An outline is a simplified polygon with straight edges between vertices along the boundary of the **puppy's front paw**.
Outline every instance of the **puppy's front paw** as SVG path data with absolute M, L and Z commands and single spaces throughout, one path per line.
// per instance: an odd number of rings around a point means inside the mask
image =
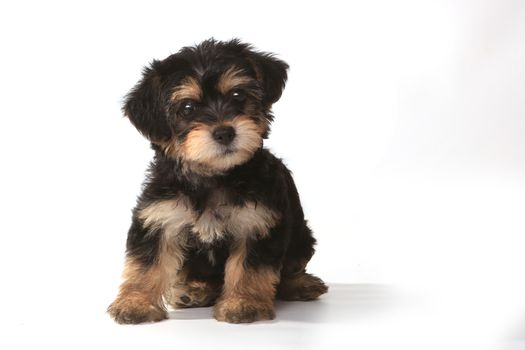
M 123 298 L 118 298 L 108 307 L 107 311 L 114 320 L 121 324 L 135 324 L 147 322 L 155 322 L 163 320 L 167 318 L 166 312 L 160 307 L 148 301 L 147 299 L 138 297 L 121 297 Z
M 267 303 L 239 298 L 230 298 L 221 300 L 215 305 L 214 316 L 218 321 L 223 321 L 231 323 L 248 323 L 260 320 L 270 320 L 275 318 L 275 313 L 273 307 L 273 303 Z

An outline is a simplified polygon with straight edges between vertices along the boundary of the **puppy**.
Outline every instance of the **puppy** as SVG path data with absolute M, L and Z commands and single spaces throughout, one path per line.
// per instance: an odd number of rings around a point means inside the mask
M 150 141 L 155 154 L 141 194 L 134 210 L 128 236 L 123 282 L 116 300 L 108 308 L 109 313 L 118 323 L 137 323 L 159 321 L 167 318 L 165 302 L 176 308 L 214 306 L 214 317 L 220 321 L 240 323 L 274 319 L 274 298 L 285 300 L 312 300 L 327 292 L 327 286 L 318 278 L 304 271 L 314 252 L 315 240 L 305 220 L 297 191 L 290 172 L 282 162 L 263 147 L 263 139 L 267 138 L 273 118 L 271 107 L 280 97 L 286 81 L 288 65 L 270 54 L 254 51 L 252 47 L 237 40 L 222 42 L 211 39 L 193 47 L 187 47 L 161 61 L 154 60 L 144 71 L 142 78 L 126 97 L 123 111 L 135 127 Z

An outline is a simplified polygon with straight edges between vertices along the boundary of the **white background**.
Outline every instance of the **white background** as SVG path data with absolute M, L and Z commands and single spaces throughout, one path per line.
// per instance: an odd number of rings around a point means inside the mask
M 516 349 L 525 347 L 525 176 L 525 1 L 415 1 L 395 1 L 261 1 L 79 2 L 33 1 L 2 2 L 0 6 L 0 52 L 1 252 L 0 317 L 2 324 L 1 349 L 31 348 L 193 348 L 352 349 Z M 243 326 L 214 322 L 210 309 L 174 311 L 170 320 L 155 325 L 118 326 L 103 311 L 116 295 L 131 211 L 152 152 L 145 141 L 120 114 L 121 99 L 139 78 L 142 66 L 212 36 L 219 39 L 241 38 L 262 50 L 275 52 L 290 64 L 289 81 L 281 100 L 274 107 L 276 119 L 268 145 L 293 171 L 306 212 L 320 244 L 309 269 L 331 284 L 331 292 L 314 303 L 279 303 L 276 321 Z

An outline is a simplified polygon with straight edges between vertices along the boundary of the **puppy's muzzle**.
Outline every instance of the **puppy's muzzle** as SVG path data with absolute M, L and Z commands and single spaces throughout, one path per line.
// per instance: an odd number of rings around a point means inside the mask
M 225 145 L 229 145 L 234 139 L 236 135 L 235 129 L 231 126 L 221 126 L 216 128 L 213 132 L 213 136 L 214 140 L 220 144 Z

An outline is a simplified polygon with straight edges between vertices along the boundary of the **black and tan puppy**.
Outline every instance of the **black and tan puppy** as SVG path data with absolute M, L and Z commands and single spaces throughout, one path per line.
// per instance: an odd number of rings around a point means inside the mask
M 150 140 L 155 153 L 143 191 L 133 212 L 132 223 L 128 233 L 124 279 L 117 297 L 107 310 L 118 323 L 137 323 L 162 320 L 167 317 L 164 301 L 175 307 L 193 307 L 215 305 L 214 315 L 217 320 L 238 323 L 274 318 L 274 299 L 293 300 L 313 300 L 328 290 L 320 279 L 305 272 L 306 265 L 314 253 L 315 240 L 305 221 L 298 194 L 289 171 L 282 162 L 262 147 L 272 121 L 271 106 L 280 98 L 287 76 L 287 64 L 271 55 L 254 51 L 251 47 L 236 40 L 221 42 L 211 39 L 193 47 L 187 47 L 161 61 L 155 61 L 145 71 L 142 79 L 127 96 L 123 110 L 135 127 Z

